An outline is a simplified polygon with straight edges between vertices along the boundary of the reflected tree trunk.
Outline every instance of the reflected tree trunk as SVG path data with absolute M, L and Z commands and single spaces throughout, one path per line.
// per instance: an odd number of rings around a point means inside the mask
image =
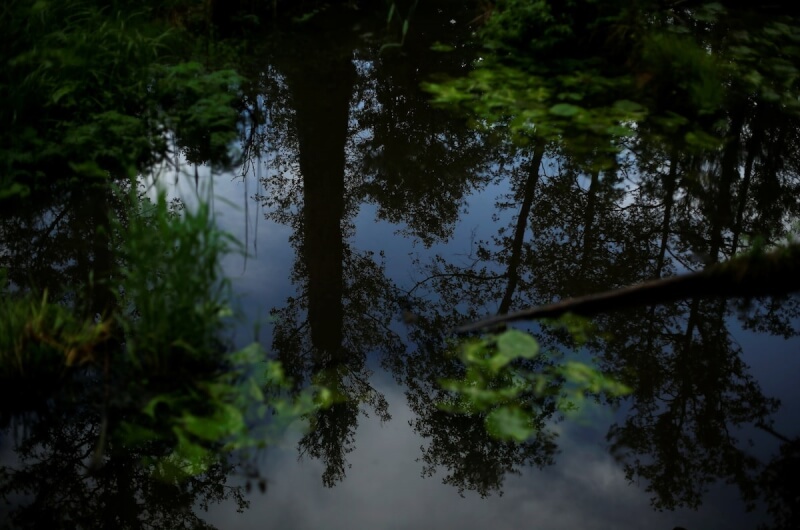
M 760 117 L 762 112 L 757 110 L 755 116 L 750 124 L 751 134 L 746 146 L 746 150 L 744 168 L 744 174 L 739 193 L 737 209 L 731 246 L 731 256 L 738 252 L 739 240 L 741 234 L 745 210 L 747 205 L 749 192 L 752 180 L 754 163 L 757 153 L 760 149 L 763 130 Z
M 349 103 L 355 78 L 355 70 L 349 56 L 344 55 L 332 60 L 327 54 L 302 70 L 287 69 L 286 80 L 295 102 L 300 168 L 303 183 L 302 258 L 306 268 L 308 292 L 308 318 L 316 358 L 314 363 L 323 365 L 346 359 L 339 359 L 342 340 L 343 310 L 343 236 L 345 149 L 348 133 Z
M 540 177 L 540 168 L 544 153 L 543 143 L 539 142 L 534 149 L 534 154 L 528 169 L 528 175 L 524 185 L 523 200 L 517 220 L 507 271 L 508 282 L 498 310 L 499 315 L 506 314 L 509 310 L 513 296 L 519 280 L 519 267 L 521 260 L 524 237 L 530 214 L 536 187 Z
M 661 231 L 661 238 L 655 273 L 655 278 L 661 278 L 665 261 L 665 257 L 668 245 L 671 229 L 672 215 L 674 204 L 674 196 L 677 183 L 678 157 L 677 151 L 673 150 L 670 160 L 670 168 L 669 173 L 664 180 L 664 213 Z
M 345 210 L 345 172 L 350 100 L 356 77 L 354 66 L 347 51 L 319 49 L 314 57 L 305 57 L 306 67 L 300 70 L 290 64 L 285 70 L 287 86 L 294 99 L 299 150 L 299 164 L 303 185 L 303 197 L 300 256 L 306 275 L 307 314 L 312 348 L 311 370 L 318 383 L 334 393 L 335 401 L 330 407 L 318 411 L 311 419 L 313 429 L 299 441 L 300 452 L 322 460 L 326 464 L 322 482 L 329 487 L 343 479 L 347 468 L 346 454 L 350 452 L 360 406 L 348 396 L 345 380 L 349 374 L 348 363 L 352 360 L 343 345 L 345 279 L 344 274 L 345 243 L 342 226 Z
M 710 201 L 709 212 L 712 222 L 712 230 L 708 252 L 709 263 L 716 263 L 720 262 L 720 253 L 723 249 L 724 243 L 724 228 L 731 226 L 732 216 L 733 187 L 739 176 L 739 163 L 741 148 L 741 137 L 745 119 L 745 109 L 736 109 L 733 114 L 727 143 L 724 149 L 721 164 L 720 175 L 717 188 L 709 194 Z
M 597 196 L 600 183 L 600 170 L 595 167 L 592 171 L 590 185 L 587 194 L 587 200 L 584 221 L 584 226 L 580 267 L 581 274 L 585 277 L 587 271 L 586 270 L 592 250 L 594 246 L 595 231 L 595 213 L 597 200 Z

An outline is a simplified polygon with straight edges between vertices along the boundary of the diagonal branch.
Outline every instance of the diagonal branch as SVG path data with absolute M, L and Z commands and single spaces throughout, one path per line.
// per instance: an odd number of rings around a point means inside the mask
M 712 265 L 699 272 L 653 280 L 622 288 L 564 300 L 556 303 L 526 309 L 505 315 L 499 315 L 456 327 L 455 333 L 467 333 L 491 328 L 508 322 L 558 317 L 567 313 L 589 316 L 601 313 L 654 304 L 662 304 L 688 298 L 730 298 L 781 295 L 800 290 L 800 244 L 794 243 L 769 253 L 744 255 L 726 262 Z

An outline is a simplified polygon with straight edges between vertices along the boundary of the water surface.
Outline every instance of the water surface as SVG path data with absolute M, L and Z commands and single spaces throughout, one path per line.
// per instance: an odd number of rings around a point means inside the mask
M 8 511 L 44 505 L 51 519 L 83 509 L 68 493 L 44 492 L 47 487 L 93 491 L 95 513 L 131 510 L 140 520 L 157 513 L 155 528 L 199 519 L 219 528 L 524 528 L 752 528 L 769 521 L 764 502 L 796 489 L 795 481 L 763 489 L 764 466 L 797 467 L 798 406 L 797 296 L 754 301 L 749 305 L 720 300 L 694 299 L 599 315 L 594 322 L 609 337 L 578 346 L 564 330 L 530 325 L 545 351 L 595 360 L 601 368 L 633 384 L 632 396 L 588 404 L 582 414 L 564 419 L 548 402 L 541 406 L 540 432 L 522 445 L 490 437 L 480 417 L 442 412 L 439 379 L 460 374 L 460 361 L 443 353 L 456 325 L 478 318 L 699 269 L 748 249 L 750 234 L 767 233 L 776 239 L 798 218 L 796 163 L 788 157 L 797 140 L 797 123 L 771 115 L 756 103 L 728 121 L 736 142 L 703 156 L 683 153 L 643 136 L 632 138 L 613 168 L 600 169 L 569 155 L 558 145 L 519 147 L 502 134 L 475 130 L 465 118 L 432 106 L 419 84 L 433 74 L 464 72 L 472 55 L 466 47 L 448 55 L 429 51 L 434 39 L 467 39 L 466 20 L 434 12 L 421 16 L 402 53 L 380 53 L 379 25 L 367 21 L 281 36 L 245 63 L 254 82 L 245 87 L 244 104 L 257 119 L 243 131 L 244 165 L 230 172 L 197 171 L 212 188 L 217 225 L 242 241 L 247 256 L 232 254 L 223 262 L 244 317 L 234 333 L 240 347 L 256 339 L 281 362 L 300 388 L 319 373 L 349 399 L 312 415 L 310 432 L 299 422 L 257 459 L 256 468 L 224 470 L 162 492 L 145 480 L 125 480 L 134 457 L 104 477 L 66 483 L 58 460 L 80 457 L 80 432 L 92 432 L 94 419 L 76 415 L 49 427 L 59 435 L 22 453 L 3 435 L 3 464 L 26 471 L 40 490 L 17 495 L 11 481 Z M 54 285 L 75 282 L 88 261 L 104 259 L 84 233 L 94 221 L 86 197 L 55 197 L 39 209 L 4 216 L 2 265 L 21 275 L 28 266 Z M 160 175 L 171 196 L 193 208 L 196 183 L 191 175 Z M 721 216 L 720 204 L 733 205 L 732 214 Z M 725 175 L 729 187 L 711 185 Z

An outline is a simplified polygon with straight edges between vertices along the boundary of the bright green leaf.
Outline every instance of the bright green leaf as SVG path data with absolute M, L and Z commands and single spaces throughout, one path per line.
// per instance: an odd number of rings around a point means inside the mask
M 497 341 L 498 350 L 509 357 L 530 359 L 536 356 L 539 352 L 539 346 L 536 340 L 530 334 L 517 330 L 512 329 L 505 332 L 498 336 Z

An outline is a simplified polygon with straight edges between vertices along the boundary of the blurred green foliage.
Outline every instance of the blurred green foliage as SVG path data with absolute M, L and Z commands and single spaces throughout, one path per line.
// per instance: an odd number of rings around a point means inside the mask
M 619 149 L 619 139 L 646 132 L 684 144 L 686 148 L 701 151 L 717 147 L 724 142 L 723 111 L 753 96 L 784 105 L 788 112 L 798 113 L 800 34 L 794 19 L 788 17 L 728 16 L 728 10 L 717 2 L 694 2 L 686 6 L 649 0 L 630 2 L 614 0 L 499 0 L 477 35 L 484 48 L 472 72 L 461 78 L 437 80 L 426 85 L 437 103 L 467 111 L 478 127 L 507 128 L 520 143 L 527 143 L 533 137 L 560 142 L 566 152 L 584 155 L 598 152 L 613 156 Z
M 126 337 L 126 353 L 129 360 L 136 368 L 154 376 L 213 369 L 221 345 L 217 342 L 224 325 L 223 317 L 231 315 L 229 286 L 221 271 L 220 258 L 234 248 L 235 240 L 216 229 L 209 206 L 203 202 L 195 211 L 185 210 L 177 216 L 170 211 L 164 194 L 160 193 L 155 201 L 131 198 L 135 208 L 125 214 L 125 220 L 117 220 L 112 226 L 112 240 L 121 263 L 118 286 L 111 285 L 112 291 L 118 293 L 120 308 L 116 322 Z
M 91 271 L 85 285 L 63 286 L 69 295 L 55 303 L 34 285 L 14 285 L 2 279 L 0 291 L 0 382 L 21 410 L 36 404 L 26 399 L 31 394 L 67 400 L 75 406 L 102 410 L 103 424 L 95 455 L 97 461 L 114 442 L 151 448 L 153 472 L 170 480 L 200 473 L 227 451 L 263 446 L 289 424 L 333 401 L 329 392 L 316 386 L 295 394 L 280 365 L 255 343 L 236 352 L 224 339 L 234 313 L 229 286 L 220 269 L 221 257 L 237 248 L 234 239 L 216 229 L 210 208 L 202 202 L 196 211 L 172 212 L 162 192 L 152 200 L 137 185 L 137 178 L 161 165 L 202 164 L 218 167 L 232 164 L 240 114 L 236 106 L 242 79 L 235 71 L 208 66 L 227 62 L 232 52 L 225 43 L 215 40 L 213 3 L 185 0 L 132 2 L 127 0 L 10 1 L 0 11 L 0 31 L 4 35 L 0 81 L 0 201 L 22 201 L 31 193 L 119 186 L 120 209 L 105 208 L 109 219 L 96 226 L 97 251 L 112 260 L 109 270 Z
M 0 300 L 0 380 L 21 379 L 34 382 L 37 378 L 57 378 L 66 367 L 94 361 L 94 346 L 109 339 L 111 322 L 106 321 L 94 322 L 77 318 L 69 309 L 49 302 L 47 292 L 40 295 L 28 294 L 10 294 L 4 272 L 0 269 L 0 293 L 4 294 Z
M 171 480 L 182 475 L 201 473 L 222 454 L 237 450 L 261 447 L 272 441 L 291 423 L 330 403 L 325 389 L 311 387 L 296 395 L 288 393 L 292 383 L 285 375 L 279 362 L 272 360 L 256 342 L 235 352 L 220 341 L 234 312 L 231 307 L 232 294 L 220 266 L 222 257 L 234 249 L 237 243 L 228 235 L 217 229 L 207 202 L 202 202 L 195 211 L 185 211 L 179 216 L 171 212 L 164 195 L 160 193 L 155 202 L 141 201 L 136 215 L 129 216 L 125 230 L 119 222 L 115 224 L 123 265 L 118 290 L 121 310 L 117 314 L 116 322 L 125 340 L 125 372 L 130 387 L 149 397 L 139 415 L 123 424 L 123 440 L 140 443 L 168 436 L 174 443 L 173 452 L 157 461 L 155 471 Z
M 450 398 L 439 404 L 444 410 L 455 413 L 483 415 L 488 432 L 501 439 L 524 442 L 537 433 L 537 418 L 546 398 L 554 398 L 560 412 L 573 414 L 579 411 L 587 396 L 603 394 L 610 397 L 617 397 L 630 393 L 631 389 L 583 361 L 564 360 L 554 352 L 542 353 L 534 336 L 519 330 L 511 329 L 503 332 L 466 340 L 456 348 L 465 367 L 464 378 L 441 380 L 442 387 L 451 393 Z M 586 333 L 585 329 L 577 332 L 575 317 L 569 317 L 565 327 L 578 334 Z
M 110 241 L 121 264 L 116 274 L 98 281 L 116 297 L 116 303 L 103 315 L 81 320 L 74 309 L 50 302 L 47 293 L 24 292 L 3 282 L 0 306 L 0 386 L 24 408 L 30 395 L 52 395 L 60 389 L 74 388 L 58 399 L 75 400 L 74 406 L 101 408 L 107 425 L 96 450 L 100 460 L 106 443 L 117 441 L 129 447 L 159 447 L 147 453 L 147 464 L 153 472 L 170 482 L 203 472 L 231 451 L 258 448 L 274 441 L 290 424 L 331 403 L 330 392 L 315 386 L 298 393 L 290 392 L 291 380 L 257 343 L 235 350 L 222 341 L 234 315 L 231 292 L 219 266 L 223 255 L 235 248 L 235 242 L 215 227 L 209 208 L 202 203 L 196 211 L 172 212 L 162 192 L 154 201 L 137 197 L 135 190 L 130 197 L 131 207 L 111 225 Z M 73 384 L 88 377 L 93 384 L 76 392 Z
M 183 146 L 192 145 L 192 161 L 226 162 L 229 144 L 236 138 L 237 111 L 232 108 L 240 78 L 231 70 L 208 72 L 200 63 L 191 60 L 192 42 L 178 24 L 169 22 L 170 15 L 190 8 L 196 2 L 131 2 L 122 0 L 102 2 L 96 0 L 36 1 L 15 0 L 5 3 L 0 18 L 0 31 L 5 36 L 0 58 L 4 66 L 0 71 L 0 120 L 5 125 L 0 133 L 0 199 L 26 193 L 32 188 L 89 179 L 130 178 L 164 160 L 175 160 Z

